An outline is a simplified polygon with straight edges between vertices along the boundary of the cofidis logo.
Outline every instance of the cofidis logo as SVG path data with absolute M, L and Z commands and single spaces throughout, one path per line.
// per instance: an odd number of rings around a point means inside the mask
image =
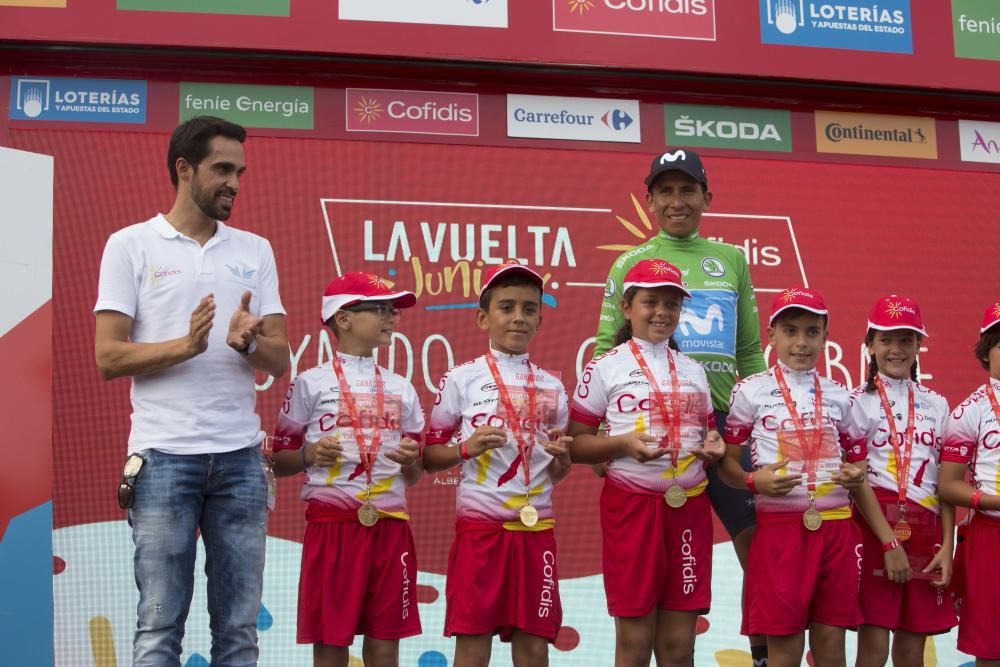
M 145 124 L 146 119 L 146 81 L 89 79 L 14 77 L 11 82 L 9 120 L 60 121 Z
M 553 10 L 553 30 L 561 31 L 626 35 L 681 39 L 708 40 L 714 41 L 716 37 L 714 0 L 552 0 Z
M 815 111 L 817 152 L 932 159 L 937 157 L 936 125 L 933 118 Z
M 877 3 L 864 0 L 838 0 L 824 1 L 802 0 L 760 0 L 760 37 L 763 43 L 899 53 L 912 53 L 912 27 L 909 0 L 885 0 Z
M 450 25 L 474 27 L 483 27 L 506 28 L 508 24 L 508 13 L 507 0 L 339 0 L 338 17 L 343 20 Z
M 640 143 L 639 101 L 521 95 L 507 95 L 507 119 L 508 137 L 518 137 L 632 143 Z
M 461 93 L 349 88 L 346 92 L 346 130 L 350 132 L 388 132 L 472 136 L 479 136 L 478 94 Z

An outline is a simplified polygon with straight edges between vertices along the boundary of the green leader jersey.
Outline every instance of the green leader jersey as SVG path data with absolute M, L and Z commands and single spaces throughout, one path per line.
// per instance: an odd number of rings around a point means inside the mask
M 644 259 L 662 259 L 674 264 L 682 273 L 685 286 L 693 295 L 686 302 L 674 337 L 683 352 L 701 363 L 706 371 L 711 389 L 713 408 L 728 412 L 731 391 L 738 379 L 767 369 L 761 347 L 757 307 L 747 261 L 739 249 L 729 244 L 703 239 L 695 233 L 685 238 L 670 237 L 661 231 L 656 237 L 625 252 L 612 265 L 605 288 L 594 352 L 594 357 L 612 348 L 615 334 L 625 322 L 620 306 L 624 277 L 632 266 Z

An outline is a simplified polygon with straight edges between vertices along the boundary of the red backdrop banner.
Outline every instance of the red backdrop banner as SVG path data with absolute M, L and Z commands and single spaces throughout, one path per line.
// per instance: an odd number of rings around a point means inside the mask
M 392 347 L 379 352 L 381 363 L 411 378 L 428 410 L 439 378 L 449 366 L 483 353 L 488 341 L 472 320 L 481 277 L 489 265 L 513 256 L 542 272 L 548 284 L 543 323 L 531 354 L 544 366 L 560 372 L 570 392 L 589 354 L 607 269 L 619 250 L 653 234 L 642 182 L 648 157 L 626 153 L 260 138 L 247 143 L 248 165 L 232 224 L 267 236 L 276 251 L 295 374 L 329 359 L 331 337 L 320 325 L 320 297 L 327 282 L 339 272 L 369 269 L 420 295 L 417 307 L 404 314 Z M 745 250 L 763 314 L 777 290 L 804 283 L 823 292 L 831 308 L 831 343 L 820 369 L 842 383 L 856 385 L 864 372 L 861 350 L 867 312 L 878 297 L 888 293 L 906 294 L 920 302 L 931 334 L 920 360 L 925 382 L 955 403 L 982 382 L 983 372 L 971 355 L 982 307 L 997 296 L 996 229 L 985 223 L 1000 207 L 996 175 L 915 169 L 711 157 L 707 163 L 715 198 L 701 230 Z M 173 195 L 162 163 L 167 136 L 158 134 L 13 129 L 13 146 L 56 156 L 54 283 L 55 528 L 123 518 L 113 499 L 129 427 L 128 381 L 102 383 L 93 364 L 93 307 L 102 248 L 110 232 L 168 209 Z M 599 573 L 598 479 L 581 466 L 555 493 L 561 575 L 570 578 Z M 411 508 L 422 570 L 443 573 L 452 533 L 455 471 L 426 477 L 411 493 Z M 269 524 L 272 535 L 300 541 L 303 527 L 297 480 L 281 481 L 277 512 Z M 260 376 L 259 412 L 270 430 L 289 378 L 272 382 Z

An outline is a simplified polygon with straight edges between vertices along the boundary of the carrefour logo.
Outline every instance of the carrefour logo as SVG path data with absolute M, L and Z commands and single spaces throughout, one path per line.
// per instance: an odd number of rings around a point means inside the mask
M 761 39 L 763 43 L 902 53 L 912 53 L 912 27 L 909 0 L 885 0 L 877 3 L 864 0 L 814 1 L 802 0 L 759 0 Z
M 59 121 L 144 124 L 146 116 L 146 81 L 89 79 L 16 77 L 11 81 L 11 91 L 9 119 L 18 120 Z
M 519 95 L 508 95 L 508 136 L 538 138 L 639 143 L 641 139 L 638 101 Z
M 601 117 L 601 121 L 607 126 L 615 130 L 623 130 L 633 123 L 633 118 L 625 111 L 618 109 L 612 109 L 606 113 Z

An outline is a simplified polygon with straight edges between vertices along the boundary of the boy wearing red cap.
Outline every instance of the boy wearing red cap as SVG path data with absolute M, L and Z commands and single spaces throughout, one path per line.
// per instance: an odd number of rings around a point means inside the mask
M 917 355 L 923 338 L 928 336 L 917 303 L 905 297 L 890 295 L 879 300 L 870 313 L 865 341 L 870 357 L 868 382 L 852 391 L 850 412 L 841 432 L 849 450 L 868 450 L 868 478 L 884 515 L 911 564 L 913 579 L 902 584 L 889 581 L 885 575 L 880 540 L 864 521 L 855 516 L 863 539 L 860 605 L 863 623 L 859 629 L 856 667 L 883 667 L 890 654 L 890 630 L 894 633 L 891 650 L 893 665 L 922 664 L 927 635 L 945 633 L 957 623 L 951 596 L 944 593 L 951 575 L 955 507 L 939 502 L 937 484 L 944 429 L 949 411 L 946 399 L 917 382 Z
M 331 363 L 305 371 L 291 383 L 278 416 L 274 466 L 277 476 L 307 473 L 301 496 L 307 503 L 299 593 L 297 642 L 312 643 L 315 666 L 346 667 L 349 659 L 348 649 L 357 634 L 364 634 L 363 659 L 366 665 L 398 666 L 398 640 L 421 633 L 416 596 L 417 565 L 404 488 L 418 482 L 422 472 L 419 443 L 425 420 L 415 390 L 406 379 L 375 364 L 374 349 L 389 344 L 401 308 L 410 308 L 417 302 L 412 292 L 392 289 L 381 277 L 357 271 L 334 279 L 323 294 L 322 319 L 339 341 Z
M 603 539 L 603 573 L 609 613 L 616 618 L 616 665 L 648 665 L 653 653 L 659 665 L 693 664 L 697 618 L 710 610 L 713 522 L 707 493 L 706 466 L 720 458 L 725 448 L 716 427 L 708 380 L 701 364 L 679 352 L 673 335 L 689 292 L 683 285 L 680 269 L 663 260 L 641 260 L 626 273 L 621 307 L 626 322 L 615 337 L 616 346 L 588 363 L 574 394 L 571 415 L 574 463 L 608 463 L 600 504 Z M 608 437 L 597 435 L 601 423 L 607 423 Z
M 554 641 L 562 622 L 552 507 L 552 488 L 569 473 L 568 437 L 561 436 L 568 419 L 567 399 L 560 380 L 528 360 L 528 347 L 541 321 L 542 277 L 529 268 L 510 261 L 495 268 L 485 277 L 476 318 L 480 329 L 489 332 L 489 348 L 485 355 L 450 369 L 442 379 L 430 420 L 423 465 L 430 473 L 460 465 L 462 476 L 457 493 L 457 526 L 447 570 L 445 636 L 457 636 L 454 667 L 488 666 L 494 633 L 511 643 L 514 665 L 547 665 L 548 642 Z
M 1000 551 L 1000 456 L 1000 301 L 986 308 L 975 353 L 976 358 L 989 375 L 987 382 L 975 391 L 953 411 L 947 423 L 939 483 L 940 494 L 943 501 L 975 510 L 956 561 L 955 579 L 963 581 L 957 594 L 961 596 L 958 638 L 958 650 L 976 657 L 976 667 L 1000 667 L 1000 635 L 997 631 L 995 603 L 1000 597 L 1000 579 L 997 575 L 996 556 Z M 968 469 L 970 483 L 964 480 Z
M 820 665 L 845 664 L 845 628 L 859 625 L 858 596 L 862 537 L 851 517 L 850 493 L 886 548 L 886 569 L 894 582 L 908 577 L 909 569 L 866 481 L 864 442 L 845 452 L 838 443 L 838 429 L 849 413 L 849 395 L 845 387 L 820 375 L 814 366 L 827 341 L 828 310 L 821 295 L 807 288 L 792 288 L 776 295 L 768 329 L 769 342 L 777 353 L 778 362 L 768 370 L 746 378 L 734 387 L 725 435 L 728 448 L 720 473 L 727 483 L 755 493 L 758 527 L 751 547 L 745 580 L 743 633 L 767 635 L 769 663 L 772 667 L 798 666 L 801 662 L 807 628 L 813 659 Z M 740 465 L 743 445 L 749 441 L 754 472 L 746 473 Z

